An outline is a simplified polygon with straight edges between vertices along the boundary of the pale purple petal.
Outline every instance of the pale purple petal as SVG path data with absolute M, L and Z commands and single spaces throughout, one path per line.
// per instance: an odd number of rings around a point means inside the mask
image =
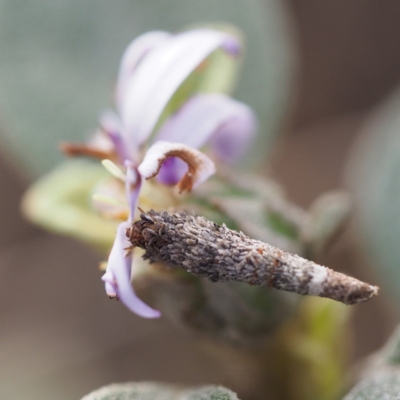
M 124 127 L 123 134 L 129 147 L 134 149 L 144 143 L 153 130 L 164 108 L 175 92 L 185 79 L 193 72 L 195 68 L 215 50 L 227 44 L 228 48 L 232 49 L 232 44 L 235 38 L 227 33 L 209 29 L 199 29 L 177 34 L 148 53 L 137 67 L 128 84 L 121 110 L 121 115 Z
M 227 38 L 227 40 L 223 43 L 222 47 L 226 52 L 236 57 L 240 55 L 242 48 L 241 49 L 241 44 L 237 37 L 233 36 L 231 36 Z
M 147 53 L 148 51 L 167 40 L 171 35 L 170 33 L 162 31 L 153 31 L 144 34 L 134 39 L 126 49 L 123 55 L 120 65 L 117 86 L 117 105 L 120 110 L 125 94 L 127 83 L 135 69 L 139 63 Z
M 87 141 L 86 149 L 90 149 L 94 151 L 98 151 L 99 153 L 103 153 L 103 155 L 110 154 L 112 154 L 115 150 L 114 144 L 112 140 L 108 134 L 101 130 L 97 130 L 94 135 L 90 138 L 88 142 Z M 84 144 L 81 148 L 85 148 Z M 68 143 L 67 146 L 69 145 Z
M 212 135 L 209 142 L 217 159 L 222 162 L 227 163 L 233 163 L 240 159 L 247 151 L 252 142 L 258 127 L 257 119 L 251 109 L 245 106 L 233 116 L 225 123 L 221 125 L 214 135 Z
M 122 162 L 126 159 L 134 159 L 128 155 L 127 150 L 123 142 L 121 135 L 121 129 L 122 129 L 120 120 L 117 114 L 110 110 L 106 110 L 100 117 L 100 124 L 101 128 L 105 131 L 109 138 L 112 142 L 114 148 L 117 153 L 120 160 Z
M 218 158 L 225 162 L 236 161 L 247 149 L 255 133 L 257 126 L 256 118 L 251 108 L 246 105 L 221 94 L 206 94 L 193 97 L 175 114 L 168 119 L 159 130 L 156 140 L 160 140 L 183 143 L 195 148 L 200 148 L 210 141 Z
M 129 245 L 126 236 L 126 230 L 131 224 L 124 222 L 118 226 L 115 241 L 108 260 L 107 270 L 102 279 L 105 281 L 106 290 L 109 295 L 111 289 L 126 307 L 136 314 L 146 318 L 158 318 L 162 314 L 158 311 L 153 309 L 143 302 L 135 293 L 131 283 L 131 274 L 132 256 L 130 255 L 126 256 L 126 249 Z
M 133 163 L 127 160 L 126 159 L 125 164 L 127 169 L 125 185 L 128 202 L 129 210 L 130 209 L 128 222 L 132 223 L 136 209 L 141 187 L 141 177 L 138 173 Z
M 176 157 L 173 157 L 166 159 L 162 165 L 160 170 L 157 176 L 157 180 L 161 183 L 168 185 L 176 185 L 182 178 L 187 170 L 187 166 L 184 161 Z
M 183 160 L 188 166 L 188 170 L 178 184 L 180 191 L 189 191 L 194 188 L 207 179 L 215 172 L 215 165 L 212 160 L 203 153 L 186 145 L 179 143 L 172 143 L 164 141 L 158 141 L 148 149 L 142 162 L 138 167 L 138 171 L 146 180 L 154 177 L 158 174 L 163 163 L 170 157 L 177 157 Z
M 109 134 L 115 134 L 120 132 L 121 130 L 121 124 L 120 120 L 118 116 L 114 111 L 110 110 L 106 110 L 101 114 L 100 119 L 100 124 L 103 130 Z
M 111 298 L 113 298 L 117 297 L 117 290 L 116 283 L 114 277 L 111 272 L 112 271 L 106 271 L 106 272 L 102 277 L 101 279 L 105 282 L 105 287 L 107 295 Z

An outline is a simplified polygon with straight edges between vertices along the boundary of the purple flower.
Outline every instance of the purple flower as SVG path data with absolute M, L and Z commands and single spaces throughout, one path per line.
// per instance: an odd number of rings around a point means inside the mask
M 109 257 L 106 272 L 102 278 L 109 296 L 120 299 L 130 310 L 141 316 L 149 318 L 160 317 L 160 312 L 149 307 L 136 296 L 131 284 L 131 272 L 133 253 L 126 238 L 126 229 L 133 221 L 143 180 L 156 177 L 161 184 L 172 185 L 177 184 L 180 191 L 190 191 L 210 177 L 215 171 L 215 164 L 210 158 L 197 149 L 209 144 L 213 159 L 218 162 L 232 162 L 242 155 L 256 130 L 256 120 L 251 108 L 222 94 L 214 93 L 195 93 L 165 120 L 161 119 L 164 110 L 181 85 L 214 51 L 221 49 L 231 57 L 237 57 L 240 53 L 240 43 L 233 35 L 210 29 L 199 29 L 173 35 L 166 32 L 152 32 L 142 35 L 130 44 L 122 58 L 116 90 L 117 113 L 107 112 L 101 118 L 102 134 L 91 145 L 91 150 L 101 147 L 103 153 L 108 149 L 111 159 L 126 168 L 125 187 L 129 208 L 129 219 L 119 225 L 114 244 Z

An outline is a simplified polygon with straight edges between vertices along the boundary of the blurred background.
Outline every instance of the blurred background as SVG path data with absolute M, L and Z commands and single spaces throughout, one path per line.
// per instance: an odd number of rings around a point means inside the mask
M 0 0 L 0 300 L 0 398 L 5 399 L 73 399 L 107 383 L 131 380 L 158 380 L 188 383 L 227 383 L 230 378 L 191 337 L 170 326 L 167 321 L 156 322 L 140 319 L 104 295 L 98 268 L 99 256 L 81 243 L 52 235 L 30 225 L 20 216 L 20 198 L 31 181 L 52 168 L 63 158 L 56 149 L 59 140 L 81 140 L 97 126 L 98 114 L 111 103 L 111 93 L 121 53 L 132 38 L 145 31 L 156 29 L 176 30 L 200 22 L 227 21 L 239 27 L 246 36 L 246 57 L 235 97 L 252 105 L 261 119 L 260 138 L 256 150 L 261 172 L 278 180 L 295 203 L 307 208 L 318 194 L 330 189 L 348 188 L 353 200 L 353 219 L 322 264 L 383 286 L 378 299 L 354 307 L 353 319 L 355 344 L 352 357 L 355 362 L 380 347 L 399 320 L 400 256 L 400 96 L 396 93 L 400 78 L 400 54 L 398 50 L 400 3 L 394 0 L 333 1 L 212 0 L 129 0 L 113 2 L 86 0 L 40 0 L 28 2 L 20 0 Z

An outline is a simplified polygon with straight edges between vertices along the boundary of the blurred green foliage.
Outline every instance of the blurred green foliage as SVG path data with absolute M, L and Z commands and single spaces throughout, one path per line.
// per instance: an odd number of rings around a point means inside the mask
M 109 174 L 100 163 L 83 160 L 72 160 L 62 163 L 59 167 L 36 182 L 24 196 L 22 204 L 22 210 L 27 217 L 37 224 L 56 233 L 74 237 L 91 245 L 103 254 L 108 254 L 115 237 L 115 232 L 118 221 L 103 218 L 93 211 L 92 197 L 94 188 L 99 182 L 108 178 Z
M 293 400 L 306 400 L 310 399 L 327 400 L 337 400 L 342 393 L 345 384 L 346 368 L 350 339 L 348 324 L 350 309 L 345 305 L 325 299 L 305 297 L 296 316 L 284 326 L 278 338 L 278 350 L 280 354 L 277 358 L 277 369 L 281 369 L 281 386 L 279 392 L 284 399 Z
M 121 0 L 113 2 L 89 0 L 35 0 L 28 2 L 21 0 L 0 0 L 0 104 L 2 115 L 2 146 L 12 149 L 17 158 L 9 157 L 25 167 L 28 174 L 34 176 L 49 170 L 62 158 L 57 149 L 58 141 L 82 141 L 84 134 L 89 135 L 97 125 L 98 115 L 104 109 L 112 105 L 112 92 L 119 61 L 123 50 L 134 37 L 149 30 L 165 30 L 176 31 L 193 24 L 223 22 L 232 23 L 242 30 L 246 41 L 243 74 L 234 97 L 251 105 L 256 111 L 262 122 L 259 145 L 254 147 L 262 159 L 276 132 L 287 102 L 289 85 L 290 48 L 285 15 L 280 2 L 273 0 L 251 0 L 244 2 L 237 0 L 162 0 Z

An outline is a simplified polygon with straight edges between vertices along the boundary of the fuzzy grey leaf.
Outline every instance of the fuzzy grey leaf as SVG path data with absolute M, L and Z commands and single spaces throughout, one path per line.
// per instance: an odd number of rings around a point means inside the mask
M 400 400 L 400 374 L 391 372 L 392 373 L 385 373 L 377 375 L 370 379 L 365 380 L 356 385 L 346 397 L 342 400 Z
M 190 391 L 185 392 L 179 400 L 239 400 L 235 393 L 221 386 L 207 386 L 201 388 Z
M 315 260 L 322 254 L 331 241 L 333 241 L 346 224 L 350 211 L 350 197 L 345 191 L 332 191 L 322 195 L 315 200 L 308 211 L 307 219 L 302 228 L 301 234 L 301 238 L 306 248 L 306 255 Z
M 186 390 L 169 385 L 154 383 L 126 383 L 122 384 L 113 384 L 99 389 L 83 397 L 82 400 L 239 400 L 235 393 L 221 386 L 207 386 Z
M 83 397 L 82 400 L 173 400 L 177 399 L 178 390 L 172 386 L 155 383 L 125 383 L 121 384 L 114 384 L 100 388 Z
M 376 268 L 382 283 L 386 284 L 395 298 L 400 299 L 400 248 L 399 244 L 400 222 L 400 215 L 399 210 L 400 198 L 400 93 L 399 91 L 373 114 L 367 123 L 354 149 L 348 170 L 349 176 L 348 181 L 355 198 L 355 208 L 359 232 L 365 248 L 370 257 L 371 265 Z

